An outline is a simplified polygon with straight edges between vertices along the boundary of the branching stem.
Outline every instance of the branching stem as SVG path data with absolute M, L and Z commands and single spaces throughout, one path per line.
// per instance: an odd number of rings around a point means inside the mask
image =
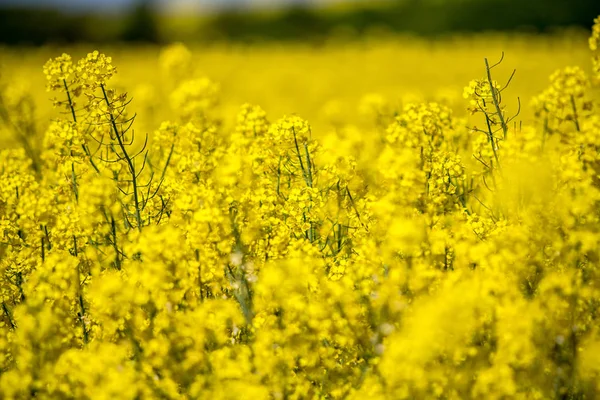
M 491 69 L 488 62 L 487 57 L 483 60 L 485 61 L 487 77 L 494 106 L 495 106 L 498 117 L 500 121 L 501 127 L 503 131 L 504 137 L 506 139 L 508 131 L 508 128 L 504 118 L 504 116 L 500 107 L 500 103 L 498 97 L 498 91 L 494 87 L 491 75 Z
M 108 113 L 110 117 L 110 122 L 118 143 L 119 147 L 123 154 L 123 157 L 126 161 L 131 176 L 131 180 L 133 187 L 133 192 L 135 212 L 136 221 L 138 230 L 141 231 L 142 227 L 141 208 L 138 191 L 139 191 L 137 179 L 138 175 L 135 168 L 133 161 L 128 152 L 123 141 L 123 136 L 119 131 L 113 114 L 111 110 L 111 104 L 108 98 L 104 85 L 100 85 L 104 98 L 106 104 L 108 108 Z

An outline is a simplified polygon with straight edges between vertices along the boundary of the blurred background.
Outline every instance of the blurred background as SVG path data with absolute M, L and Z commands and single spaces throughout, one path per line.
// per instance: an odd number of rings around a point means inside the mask
M 589 29 L 593 16 L 600 14 L 600 0 L 349 0 L 76 0 L 0 0 L 0 43 L 15 45 L 65 44 L 78 42 L 95 43 L 108 43 L 125 41 L 160 43 L 180 41 L 212 42 L 221 40 L 248 42 L 271 40 L 319 42 L 334 35 L 349 37 L 372 33 L 413 33 L 425 36 L 436 36 L 448 33 L 463 33 L 488 31 L 551 32 L 567 27 L 579 27 Z
M 383 127 L 408 103 L 434 101 L 448 106 L 459 116 L 469 118 L 462 89 L 473 79 L 484 76 L 484 57 L 495 63 L 504 52 L 506 59 L 494 72 L 494 79 L 505 83 L 516 68 L 517 72 L 503 101 L 510 116 L 520 110 L 519 119 L 525 123 L 536 122 L 532 100 L 549 85 L 549 76 L 558 69 L 576 65 L 591 73 L 591 54 L 588 43 L 593 19 L 600 14 L 600 0 L 112 0 L 0 0 L 0 146 L 13 137 L 15 121 L 27 121 L 39 139 L 51 120 L 66 111 L 53 106 L 52 94 L 45 91 L 46 80 L 41 68 L 48 59 L 69 52 L 75 61 L 94 49 L 112 56 L 119 73 L 111 80 L 111 87 L 133 96 L 132 108 L 137 114 L 136 129 L 152 133 L 163 121 L 180 119 L 180 107 L 174 97 L 206 79 L 215 87 L 217 107 L 210 113 L 225 125 L 233 126 L 242 103 L 259 104 L 273 120 L 290 113 L 308 119 L 318 135 L 355 128 L 365 132 Z M 2 107 L 15 118 L 2 122 Z

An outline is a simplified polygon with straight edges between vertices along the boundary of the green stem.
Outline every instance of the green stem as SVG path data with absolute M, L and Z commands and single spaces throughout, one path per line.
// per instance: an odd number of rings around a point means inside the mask
M 50 250 L 52 249 L 52 244 L 50 240 L 48 229 L 46 225 L 43 225 L 42 229 L 45 234 L 45 235 L 47 242 L 47 249 Z
M 111 104 L 108 98 L 104 85 L 100 85 L 106 104 L 109 110 L 110 122 L 118 142 L 120 148 L 123 153 L 123 158 L 125 159 L 129 169 L 132 180 L 135 211 L 136 222 L 138 230 L 141 231 L 142 227 L 141 211 L 138 192 L 137 174 L 132 159 L 129 155 L 123 141 L 121 133 L 119 131 L 113 114 L 110 110 Z
M 95 164 L 92 157 L 91 153 L 85 144 L 82 144 L 82 147 L 90 162 L 90 163 L 97 173 L 101 172 L 100 171 L 98 167 Z
M 117 243 L 117 239 L 116 224 L 113 216 L 111 214 L 111 225 L 112 241 L 115 252 L 115 267 L 119 270 L 121 270 L 121 265 L 120 254 L 119 249 Z
M 483 59 L 485 61 L 487 77 L 490 89 L 493 102 L 496 109 L 497 114 L 499 118 L 504 135 L 505 140 L 506 139 L 508 130 L 500 105 L 497 95 L 497 91 L 494 87 L 491 75 L 491 70 L 487 58 Z
M 75 111 L 70 93 L 66 80 L 63 79 L 63 83 L 67 96 L 69 105 L 72 115 L 74 122 L 77 123 L 77 119 Z
M 495 159 L 499 169 L 501 168 L 500 162 L 499 159 L 496 148 L 496 143 L 494 140 L 493 132 L 491 127 L 491 123 L 489 118 L 487 114 L 485 115 L 486 119 L 486 123 L 488 128 L 488 137 L 493 153 Z
M 82 290 L 81 284 L 81 280 L 80 276 L 81 272 L 78 264 L 77 268 L 78 272 L 77 280 L 78 278 L 78 301 L 80 310 L 78 314 L 78 318 L 80 322 L 82 328 L 82 332 L 84 344 L 87 344 L 89 340 L 89 336 L 88 331 L 86 327 L 84 317 L 86 313 L 85 306 L 84 306 Z M 79 256 L 78 255 L 77 239 L 75 235 L 73 235 L 73 252 L 75 257 Z
M 580 125 L 578 119 L 578 113 L 576 103 L 574 98 L 572 94 L 570 97 L 571 105 L 573 110 L 574 116 L 574 121 L 575 127 L 577 132 L 580 132 Z
M 16 330 L 16 326 L 13 320 L 9 310 L 5 303 L 3 301 L 2 303 L 2 307 L 5 314 L 8 320 L 12 330 Z
M 71 167 L 72 173 L 72 179 L 73 189 L 75 196 L 77 202 L 78 202 L 79 196 L 77 182 L 77 180 L 74 167 L 74 163 L 72 163 L 72 169 Z
M 312 188 L 313 186 L 312 167 L 312 163 L 310 157 L 307 143 L 305 143 L 304 146 L 306 155 L 307 165 L 307 182 L 309 187 Z
M 282 156 L 280 156 L 279 159 L 277 170 L 277 185 L 276 192 L 278 196 L 280 194 L 280 190 L 281 172 L 281 166 Z
M 295 132 L 293 132 L 295 147 L 297 156 L 299 161 L 303 176 L 308 186 L 310 187 L 307 174 L 304 165 L 297 140 Z
M 86 327 L 84 317 L 86 312 L 83 301 L 83 296 L 80 292 L 78 296 L 80 311 L 78 315 L 82 329 L 82 332 L 84 344 L 88 344 L 89 340 L 89 333 Z M 79 289 L 81 292 L 81 287 Z

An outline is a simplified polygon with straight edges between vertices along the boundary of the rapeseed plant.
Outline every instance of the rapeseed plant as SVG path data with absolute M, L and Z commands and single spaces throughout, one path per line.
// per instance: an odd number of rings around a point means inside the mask
M 54 106 L 66 112 L 49 124 L 41 140 L 35 141 L 26 93 L 0 94 L 0 119 L 18 134 L 20 147 L 0 150 L 0 271 L 0 392 L 3 398 L 254 398 L 258 399 L 343 398 L 595 398 L 599 395 L 600 303 L 600 117 L 594 95 L 598 63 L 598 19 L 590 40 L 594 69 L 591 77 L 578 67 L 567 67 L 551 75 L 550 86 L 532 101 L 535 120 L 522 125 L 503 100 L 515 72 L 503 85 L 492 79 L 498 65 L 483 64 L 484 78 L 469 82 L 463 93 L 477 128 L 455 113 L 445 100 L 394 104 L 381 95 L 367 94 L 361 102 L 360 114 L 372 122 L 365 127 L 336 124 L 334 132 L 318 134 L 308 121 L 295 114 L 272 120 L 261 106 L 244 103 L 230 125 L 220 110 L 221 86 L 192 68 L 192 53 L 181 43 L 162 50 L 159 61 L 170 82 L 171 121 L 164 121 L 148 135 L 135 137 L 135 102 L 113 81 L 117 72 L 110 57 L 96 51 L 77 61 L 65 54 L 46 62 L 44 70 Z

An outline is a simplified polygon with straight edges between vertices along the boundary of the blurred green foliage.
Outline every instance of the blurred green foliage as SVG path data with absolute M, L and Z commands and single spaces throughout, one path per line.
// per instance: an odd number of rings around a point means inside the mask
M 76 15 L 53 10 L 14 8 L 0 8 L 0 43 L 11 44 L 30 44 L 129 41 L 155 42 L 191 39 L 201 41 L 228 40 L 243 41 L 266 40 L 320 40 L 334 33 L 360 34 L 374 30 L 393 32 L 409 32 L 424 35 L 436 35 L 449 32 L 476 32 L 488 30 L 508 31 L 519 30 L 542 32 L 558 27 L 574 26 L 589 27 L 594 16 L 600 14 L 600 0 L 401 0 L 397 1 L 375 2 L 315 9 L 295 7 L 277 11 L 240 11 L 232 10 L 209 16 L 170 17 L 154 13 L 149 1 L 142 1 L 128 13 L 120 15 Z

